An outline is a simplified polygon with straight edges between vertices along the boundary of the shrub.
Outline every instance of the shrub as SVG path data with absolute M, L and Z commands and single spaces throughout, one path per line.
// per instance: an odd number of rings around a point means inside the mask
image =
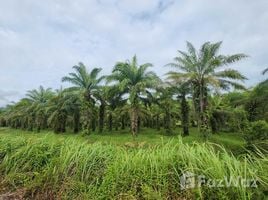
M 267 140 L 268 138 L 268 124 L 267 122 L 263 120 L 261 120 L 254 122 L 250 123 L 250 127 L 249 128 L 246 132 L 246 140 L 250 142 L 250 141 L 259 140 Z
M 243 132 L 247 127 L 248 122 L 247 117 L 247 112 L 241 109 L 235 109 L 229 112 L 229 119 L 227 120 L 229 128 L 231 132 L 237 132 L 235 131 Z
M 247 141 L 247 145 L 246 147 L 247 149 L 255 151 L 256 149 L 256 147 L 261 150 L 265 152 L 268 152 L 268 124 L 266 121 L 262 120 L 254 122 L 251 122 L 249 127 L 245 135 L 245 140 Z

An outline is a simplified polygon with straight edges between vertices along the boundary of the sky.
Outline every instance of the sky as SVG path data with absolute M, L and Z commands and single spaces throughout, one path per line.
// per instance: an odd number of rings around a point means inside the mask
M 266 78 L 260 72 L 268 66 L 268 0 L 45 0 L 0 0 L 0 107 L 12 101 L 16 101 L 24 96 L 27 91 L 36 88 L 41 85 L 55 89 L 67 85 L 61 82 L 61 78 L 72 71 L 72 67 L 81 61 L 90 69 L 101 66 L 103 74 L 109 74 L 117 61 L 124 61 L 136 54 L 140 64 L 149 62 L 154 65 L 153 69 L 162 79 L 169 68 L 163 66 L 170 62 L 177 54 L 177 50 L 186 50 L 186 41 L 190 41 L 197 49 L 206 41 L 216 42 L 223 41 L 221 53 L 226 54 L 244 53 L 250 56 L 247 59 L 229 66 L 242 72 L 249 79 L 244 83 L 249 87 Z

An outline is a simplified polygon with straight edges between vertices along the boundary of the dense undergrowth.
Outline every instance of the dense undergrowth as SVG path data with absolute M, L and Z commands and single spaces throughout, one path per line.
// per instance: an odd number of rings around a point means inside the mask
M 268 182 L 268 158 L 262 153 L 247 156 L 235 157 L 219 146 L 214 148 L 215 144 L 184 144 L 181 139 L 150 147 L 126 147 L 107 144 L 83 142 L 76 138 L 61 138 L 56 135 L 49 135 L 45 137 L 28 139 L 22 136 L 8 136 L 0 138 L 0 165 L 1 193 L 8 191 L 23 191 L 24 198 L 37 199 L 199 199 L 264 199 L 267 194 Z M 240 182 L 237 186 L 216 188 L 205 185 L 191 189 L 181 188 L 181 175 L 188 171 L 197 175 L 203 175 L 208 179 L 236 178 L 241 177 L 250 180 L 257 180 L 257 188 L 244 187 Z

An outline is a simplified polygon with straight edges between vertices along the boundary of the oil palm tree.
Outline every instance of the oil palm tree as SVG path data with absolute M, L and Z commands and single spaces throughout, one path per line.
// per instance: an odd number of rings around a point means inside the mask
M 167 135 L 168 134 L 172 134 L 172 117 L 174 114 L 174 108 L 176 108 L 175 104 L 175 100 L 173 98 L 174 92 L 174 88 L 170 87 L 167 85 L 162 84 L 161 86 L 156 88 L 156 92 L 152 95 L 148 92 L 148 100 L 155 104 L 159 107 L 161 112 L 163 115 L 163 124 Z
M 189 134 L 189 112 L 190 108 L 188 103 L 186 95 L 188 94 L 190 89 L 188 85 L 184 84 L 181 84 L 179 88 L 177 88 L 178 90 L 177 92 L 179 93 L 177 97 L 180 102 L 181 119 L 183 131 L 183 136 L 188 136 Z
M 53 129 L 55 133 L 64 132 L 66 131 L 66 126 L 71 125 L 74 133 L 78 133 L 80 126 L 80 112 L 81 100 L 80 96 L 75 93 L 64 90 L 61 88 L 57 90 L 56 89 L 56 93 L 50 100 L 46 108 L 46 111 L 49 117 L 48 120 L 49 124 Z M 67 120 L 70 119 L 69 121 Z
M 264 119 L 267 121 L 268 121 L 268 103 L 267 105 L 268 99 L 268 80 L 267 80 L 260 83 L 251 90 L 249 92 L 245 99 L 244 106 L 245 109 L 248 113 L 248 117 L 249 121 L 254 121 Z
M 69 73 L 69 75 L 62 78 L 62 82 L 68 82 L 72 84 L 73 86 L 69 88 L 69 90 L 74 91 L 80 91 L 82 94 L 84 98 L 84 109 L 86 113 L 87 117 L 87 123 L 86 123 L 88 134 L 90 131 L 92 123 L 92 119 L 93 113 L 95 110 L 94 104 L 95 106 L 96 97 L 94 97 L 94 92 L 95 94 L 98 90 L 100 86 L 100 82 L 104 79 L 104 76 L 99 77 L 99 74 L 102 69 L 100 68 L 94 68 L 89 72 L 84 64 L 80 62 L 80 63 L 72 68 L 76 71 L 73 73 Z
M 97 92 L 96 91 L 94 95 L 98 101 L 99 105 L 98 112 L 99 110 L 98 117 L 98 121 L 99 119 L 98 126 L 98 132 L 101 133 L 103 132 L 104 126 L 105 114 L 106 112 L 107 102 L 109 98 L 110 87 L 108 86 L 101 86 Z
M 12 127 L 13 128 L 17 128 L 28 129 L 28 127 L 32 126 L 34 122 L 32 119 L 31 124 L 29 124 L 30 121 L 28 120 L 31 115 L 33 112 L 31 108 L 32 108 L 32 104 L 29 100 L 25 99 L 23 99 L 18 102 L 7 106 L 4 113 L 4 120 L 5 120 L 7 125 Z
M 118 85 L 115 85 L 107 87 L 106 91 L 104 95 L 106 99 L 106 103 L 108 120 L 108 130 L 111 132 L 113 128 L 113 124 L 117 125 L 116 126 L 116 128 L 118 123 L 119 122 L 115 121 L 115 116 L 120 117 L 122 113 L 122 107 L 125 103 L 126 101 L 123 99 L 122 98 L 123 92 L 116 86 Z M 117 113 L 116 110 L 117 108 L 117 111 L 120 110 L 120 115 L 118 111 Z
M 210 107 L 208 108 L 209 118 L 210 123 L 211 127 L 212 133 L 217 133 L 222 127 L 226 126 L 226 119 L 231 110 L 227 102 L 228 101 L 223 101 L 226 100 L 219 95 L 220 94 L 216 94 L 214 95 L 209 97 L 209 101 Z
M 139 98 L 146 89 L 153 88 L 157 84 L 158 76 L 153 72 L 148 70 L 149 67 L 152 67 L 152 64 L 148 63 L 143 64 L 138 66 L 137 57 L 135 56 L 130 60 L 125 61 L 127 62 L 118 62 L 114 67 L 112 73 L 108 78 L 109 81 L 115 81 L 117 84 L 120 90 L 129 95 L 130 112 L 131 126 L 131 130 L 133 137 L 137 136 L 138 127 L 139 105 Z
M 74 133 L 78 133 L 80 129 L 80 112 L 82 103 L 81 103 L 82 101 L 79 94 L 78 94 L 71 92 L 66 92 L 65 90 L 64 94 L 65 93 L 64 99 L 65 103 L 65 107 L 69 116 L 71 116 L 72 120 L 72 124 L 73 130 Z
M 232 69 L 227 69 L 221 70 L 222 67 L 227 66 L 240 60 L 248 56 L 244 54 L 224 55 L 219 54 L 219 52 L 222 42 L 213 43 L 207 42 L 202 45 L 200 50 L 198 52 L 195 48 L 191 43 L 187 42 L 187 52 L 182 51 L 178 51 L 179 56 L 175 57 L 173 62 L 167 65 L 174 67 L 179 71 L 172 71 L 168 73 L 168 79 L 172 80 L 175 84 L 185 83 L 191 85 L 193 93 L 193 98 L 196 102 L 195 107 L 199 114 L 199 127 L 202 133 L 206 133 L 208 130 L 208 120 L 206 114 L 207 102 L 207 98 L 208 90 L 212 88 L 216 88 L 229 89 L 230 86 L 238 89 L 244 89 L 243 85 L 236 81 L 242 81 L 246 79 L 239 71 Z
M 68 106 L 66 103 L 66 98 L 64 93 L 62 89 L 56 91 L 56 95 L 52 98 L 51 99 L 47 108 L 47 112 L 49 115 L 48 122 L 50 126 L 52 126 L 53 129 L 55 133 L 65 132 L 66 130 L 66 125 L 68 114 Z
M 31 110 L 34 112 L 35 120 L 38 132 L 42 129 L 46 128 L 47 124 L 47 120 L 46 111 L 47 104 L 50 98 L 52 98 L 53 94 L 53 93 L 50 87 L 46 89 L 42 86 L 41 86 L 37 89 L 31 90 L 27 92 L 26 97 L 26 98 L 31 104 L 31 108 L 28 109 Z
M 34 89 L 27 92 L 26 94 L 26 98 L 33 103 L 35 102 L 39 102 L 42 103 L 47 102 L 47 100 L 53 96 L 53 93 L 51 88 L 49 88 L 45 89 L 43 86 L 39 86 L 39 88 L 38 89 Z

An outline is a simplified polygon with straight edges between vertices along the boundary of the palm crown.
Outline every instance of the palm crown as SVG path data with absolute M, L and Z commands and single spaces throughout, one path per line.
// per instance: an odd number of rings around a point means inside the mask
M 228 56 L 218 54 L 221 46 L 222 42 L 214 43 L 207 42 L 203 44 L 199 52 L 198 52 L 191 43 L 187 42 L 187 52 L 179 51 L 179 56 L 174 58 L 174 62 L 167 65 L 180 69 L 181 72 L 177 72 L 172 71 L 168 73 L 168 78 L 176 82 L 188 82 L 194 84 L 206 86 L 220 87 L 224 89 L 228 89 L 230 85 L 241 90 L 245 87 L 240 83 L 233 81 L 236 80 L 242 81 L 247 78 L 236 70 L 232 69 L 219 70 L 220 67 L 226 66 L 247 57 L 245 54 L 236 54 Z
M 93 68 L 92 71 L 89 72 L 86 68 L 84 64 L 80 62 L 78 65 L 73 66 L 73 68 L 75 71 L 75 73 L 69 73 L 69 76 L 66 76 L 62 78 L 62 81 L 65 82 L 69 82 L 75 86 L 69 88 L 69 90 L 82 90 L 84 93 L 85 98 L 89 101 L 91 98 L 92 100 L 92 93 L 98 89 L 99 87 L 100 82 L 102 81 L 104 77 L 98 77 L 99 74 L 102 69 L 100 68 Z
M 118 62 L 115 66 L 111 74 L 108 78 L 109 81 L 116 81 L 120 90 L 129 93 L 130 97 L 130 99 L 129 97 L 131 103 L 137 103 L 137 99 L 140 93 L 149 88 L 153 88 L 157 82 L 158 78 L 156 74 L 153 72 L 148 70 L 149 67 L 153 67 L 151 63 L 147 63 L 140 65 L 138 65 L 136 56 L 134 56 L 131 61 L 127 60 L 126 62 Z
M 52 92 L 51 88 L 47 88 L 46 90 L 43 86 L 40 86 L 38 89 L 34 89 L 27 92 L 26 97 L 27 97 L 26 99 L 33 103 L 33 102 L 40 103 L 44 103 L 50 98 L 53 96 L 53 92 Z

